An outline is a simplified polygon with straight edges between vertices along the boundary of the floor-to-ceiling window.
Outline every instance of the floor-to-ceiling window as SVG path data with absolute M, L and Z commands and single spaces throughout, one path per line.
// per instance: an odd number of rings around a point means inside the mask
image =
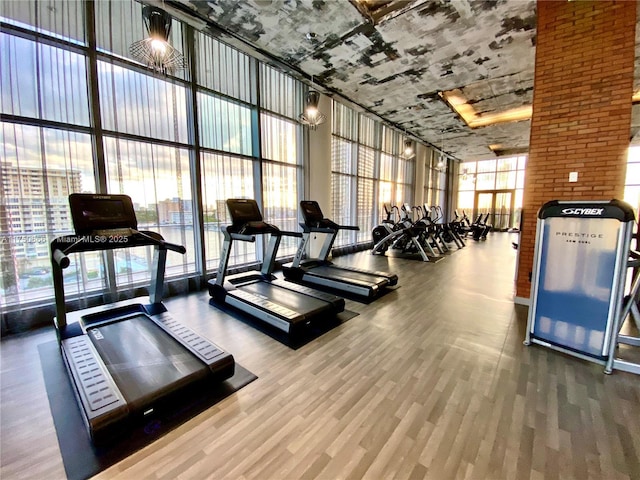
M 197 94 L 197 120 L 199 141 L 204 237 L 204 247 L 206 254 L 206 266 L 209 271 L 217 267 L 223 240 L 223 230 L 230 222 L 225 201 L 229 198 L 255 198 L 259 196 L 257 185 L 256 160 L 258 146 L 254 145 L 252 115 L 255 107 L 252 103 L 253 93 L 251 87 L 251 58 L 205 34 L 195 32 L 195 50 L 198 57 L 196 74 Z M 256 261 L 256 244 L 251 242 L 236 242 L 231 254 L 231 264 Z
M 636 214 L 636 220 L 640 221 L 640 146 L 631 146 L 628 151 L 625 186 L 624 196 L 624 200 L 632 206 Z
M 446 211 L 447 207 L 446 203 L 447 197 L 447 169 L 450 168 L 451 161 L 442 156 L 441 153 L 433 149 L 429 149 L 425 162 L 424 177 L 424 206 L 430 210 L 433 208 L 439 207 L 442 211 Z
M 225 200 L 232 197 L 256 198 L 263 207 L 265 219 L 290 230 L 297 226 L 297 200 L 302 197 L 302 128 L 295 120 L 303 104 L 304 90 L 300 82 L 174 19 L 169 42 L 188 57 L 187 68 L 170 74 L 158 74 L 130 57 L 130 44 L 146 37 L 141 3 L 133 1 L 26 1 L 1 3 L 0 20 L 1 153 L 0 158 L 0 309 L 52 298 L 48 243 L 55 237 L 72 232 L 67 196 L 74 192 L 123 193 L 132 196 L 140 228 L 158 231 L 169 241 L 187 246 L 187 255 L 169 254 L 167 264 L 167 278 L 201 275 L 217 268 L 223 228 L 228 222 Z M 149 281 L 151 248 L 112 251 L 113 261 L 105 263 L 103 254 L 76 256 L 65 273 L 67 294 L 120 290 Z M 234 249 L 231 265 L 259 260 L 263 252 L 247 242 Z M 285 245 L 282 254 L 288 254 L 293 245 Z
M 526 156 L 514 156 L 474 162 L 465 162 L 460 165 L 458 179 L 458 199 L 456 207 L 460 214 L 464 213 L 471 219 L 481 214 L 488 215 L 488 222 L 497 230 L 507 230 L 513 228 L 519 228 L 523 196 Z
M 357 168 L 357 154 L 358 114 L 353 110 L 335 101 L 332 104 L 332 152 L 331 157 L 332 179 L 331 183 L 332 193 L 332 205 L 333 219 L 337 224 L 350 225 L 356 220 L 353 215 L 355 211 Z M 336 246 L 355 243 L 355 232 L 344 230 L 339 232 L 335 242 Z
M 298 204 L 302 197 L 301 192 L 298 186 L 302 186 L 303 166 L 302 143 L 302 130 L 296 119 L 303 109 L 302 99 L 304 92 L 301 84 L 289 76 L 266 65 L 260 65 L 260 88 L 261 109 L 260 122 L 262 153 L 262 182 L 264 206 L 264 215 L 267 221 L 274 221 L 281 230 L 298 231 Z M 286 235 L 281 242 L 279 255 L 293 255 L 297 248 L 298 239 Z
M 383 204 L 399 204 L 405 202 L 413 203 L 415 160 L 413 155 L 405 157 L 404 150 L 405 137 L 398 132 L 375 120 L 334 101 L 332 119 L 332 207 L 336 223 L 360 226 L 360 232 L 341 231 L 335 243 L 341 245 L 371 242 L 371 231 L 381 220 Z
M 71 224 L 67 203 L 67 194 L 80 191 L 94 192 L 96 188 L 87 76 L 88 63 L 83 12 L 69 2 L 60 2 L 55 12 L 49 11 L 45 5 L 31 2 L 2 2 L 2 21 L 11 22 L 12 30 L 3 28 L 0 34 L 0 83 L 2 120 L 0 126 L 1 153 L 0 158 L 0 263 L 0 305 L 4 306 L 27 301 L 39 301 L 52 295 L 49 255 L 49 240 L 70 230 Z M 97 254 L 87 254 L 82 264 L 75 262 L 68 272 L 68 291 L 83 291 L 85 283 L 101 288 L 105 273 L 96 267 L 101 259 Z

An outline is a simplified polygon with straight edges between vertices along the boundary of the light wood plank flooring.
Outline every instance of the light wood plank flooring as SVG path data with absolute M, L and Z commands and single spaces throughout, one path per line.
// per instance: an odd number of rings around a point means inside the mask
M 295 352 L 262 333 L 210 306 L 206 291 L 166 301 L 171 313 L 233 354 L 238 362 L 258 375 L 259 379 L 144 449 L 96 476 L 101 479 L 166 478 L 196 479 L 403 478 L 454 479 L 640 479 L 640 378 L 626 373 L 602 374 L 602 367 L 536 346 L 523 347 L 527 309 L 513 304 L 513 283 L 516 253 L 509 234 L 492 234 L 486 242 L 473 243 L 436 264 L 372 256 L 366 252 L 335 259 L 339 263 L 394 271 L 400 276 L 399 289 L 368 305 L 347 301 L 347 307 L 360 315 Z M 37 345 L 55 338 L 52 328 L 1 340 L 1 477 L 5 480 L 17 478 L 64 478 L 64 473 L 39 364 Z

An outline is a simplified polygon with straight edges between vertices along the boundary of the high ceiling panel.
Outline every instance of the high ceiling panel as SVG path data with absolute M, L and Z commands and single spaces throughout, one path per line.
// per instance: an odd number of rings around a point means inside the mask
M 471 129 L 460 118 L 438 95 L 439 91 L 459 89 L 470 102 L 478 115 L 493 113 L 532 104 L 536 37 L 536 0 L 209 0 L 178 0 L 227 32 L 229 42 L 237 46 L 240 38 L 256 49 L 279 59 L 333 91 L 425 141 L 440 147 L 444 129 L 446 151 L 463 160 L 493 155 L 488 146 L 501 143 L 507 149 L 528 147 L 530 122 L 524 121 Z M 640 54 L 636 54 L 635 90 L 640 89 Z M 636 52 L 640 51 L 640 32 L 636 31 Z M 634 121 L 631 137 L 640 129 Z

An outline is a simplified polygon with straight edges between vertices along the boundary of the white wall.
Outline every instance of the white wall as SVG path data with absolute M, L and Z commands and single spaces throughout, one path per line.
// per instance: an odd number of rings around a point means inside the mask
M 318 107 L 319 111 L 327 116 L 327 120 L 315 130 L 308 129 L 309 161 L 309 175 L 306 179 L 307 200 L 314 200 L 318 202 L 325 217 L 333 218 L 331 195 L 331 110 L 331 99 L 325 95 L 321 95 Z M 314 234 L 311 238 L 308 255 L 312 258 L 317 257 L 319 253 L 326 236 L 325 234 Z
M 425 202 L 424 195 L 425 164 L 426 163 L 427 155 L 430 155 L 431 149 L 421 144 L 417 144 L 415 163 L 415 181 L 413 205 L 421 205 Z
M 327 120 L 315 130 L 308 130 L 309 140 L 309 173 L 307 189 L 308 194 L 306 200 L 314 200 L 318 202 L 325 216 L 329 218 L 333 217 L 331 197 L 331 99 L 325 95 L 321 95 L 318 110 L 327 116 Z

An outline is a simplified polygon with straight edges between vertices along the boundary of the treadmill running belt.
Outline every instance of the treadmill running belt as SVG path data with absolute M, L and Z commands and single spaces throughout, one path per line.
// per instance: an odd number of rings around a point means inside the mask
M 130 318 L 88 329 L 89 336 L 113 378 L 129 404 L 134 406 L 147 404 L 156 398 L 175 389 L 197 377 L 206 377 L 209 368 L 145 315 L 140 314 Z
M 267 299 L 272 302 L 288 308 L 303 315 L 307 315 L 326 310 L 330 310 L 334 307 L 329 303 L 310 296 L 286 289 L 270 283 L 261 281 L 238 287 L 253 294 Z
M 383 277 L 373 274 L 369 274 L 343 269 L 335 265 L 322 265 L 311 268 L 304 273 L 306 274 L 321 277 L 346 283 L 350 283 L 368 285 L 387 285 L 390 281 Z

